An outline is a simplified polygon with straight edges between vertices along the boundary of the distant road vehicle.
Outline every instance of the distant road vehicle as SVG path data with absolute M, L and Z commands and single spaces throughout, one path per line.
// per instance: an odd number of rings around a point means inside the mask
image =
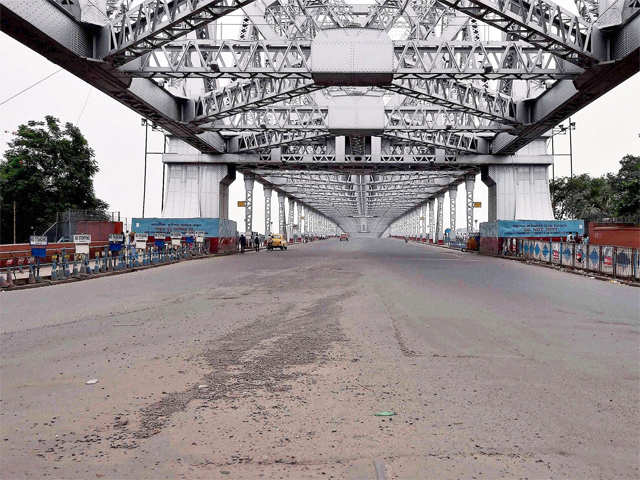
M 348 234 L 344 233 L 342 233 L 339 238 L 340 241 L 349 241 L 349 239 Z
M 279 234 L 273 234 L 272 233 L 270 242 L 267 244 L 267 248 L 270 250 L 277 248 L 280 248 L 280 250 L 286 250 L 287 248 L 287 242 L 283 235 Z

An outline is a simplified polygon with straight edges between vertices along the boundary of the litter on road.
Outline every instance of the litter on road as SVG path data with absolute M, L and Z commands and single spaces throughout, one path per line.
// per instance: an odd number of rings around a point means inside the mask
M 95 379 L 90 379 L 85 382 L 87 385 L 91 385 L 96 384 L 98 383 L 98 379 L 93 378 Z

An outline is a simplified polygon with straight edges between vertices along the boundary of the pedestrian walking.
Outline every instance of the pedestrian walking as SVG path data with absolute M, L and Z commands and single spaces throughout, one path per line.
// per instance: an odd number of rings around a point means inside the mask
M 240 243 L 241 253 L 244 253 L 246 246 L 247 242 L 246 238 L 244 234 L 241 234 L 239 241 Z
M 254 238 L 254 243 L 255 251 L 258 252 L 259 252 L 260 243 L 260 239 L 258 235 L 257 234 Z

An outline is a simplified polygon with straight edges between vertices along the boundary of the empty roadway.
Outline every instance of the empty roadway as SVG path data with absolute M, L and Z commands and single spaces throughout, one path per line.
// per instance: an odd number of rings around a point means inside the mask
M 639 478 L 639 289 L 531 265 L 392 240 L 354 239 L 346 243 L 333 239 L 289 248 L 287 252 L 264 252 L 198 260 L 143 271 L 32 290 L 0 292 L 1 352 L 0 452 L 4 478 L 320 478 L 373 479 L 383 470 L 387 478 Z M 373 416 L 383 410 L 397 413 L 391 417 Z

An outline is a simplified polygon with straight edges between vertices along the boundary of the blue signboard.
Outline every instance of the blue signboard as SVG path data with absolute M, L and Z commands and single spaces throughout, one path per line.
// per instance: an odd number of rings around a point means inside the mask
M 230 220 L 215 218 L 132 218 L 132 230 L 137 233 L 145 233 L 152 236 L 165 238 L 173 232 L 181 233 L 184 236 L 191 235 L 196 231 L 204 233 L 204 237 L 235 237 L 236 231 L 236 223 Z
M 31 255 L 35 258 L 46 258 L 46 251 L 48 243 L 48 240 L 46 236 L 30 236 Z
M 584 236 L 584 221 L 580 220 L 500 220 L 496 222 L 488 222 L 481 224 L 481 233 L 485 236 L 495 236 L 503 238 L 526 237 L 565 237 L 570 234 Z
M 35 258 L 45 258 L 46 256 L 46 247 L 39 248 L 35 247 L 31 247 L 31 255 Z
M 123 234 L 109 234 L 108 238 L 109 242 L 109 250 L 112 252 L 118 252 L 122 250 L 123 245 L 124 241 L 124 237 Z

